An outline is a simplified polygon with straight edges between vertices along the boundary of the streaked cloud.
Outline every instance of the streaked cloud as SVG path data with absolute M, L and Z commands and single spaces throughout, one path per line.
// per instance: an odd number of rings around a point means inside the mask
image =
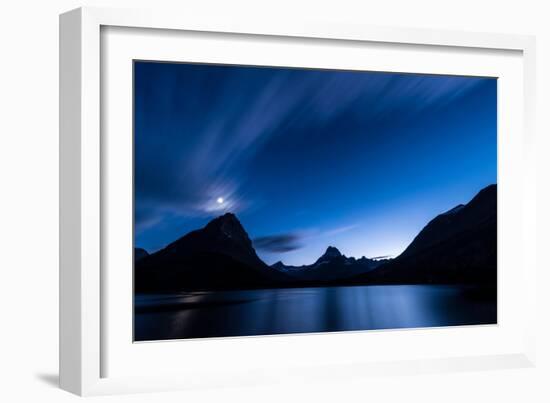
M 253 240 L 254 247 L 259 250 L 263 251 L 272 252 L 277 252 L 281 253 L 293 251 L 301 248 L 304 245 L 301 243 L 303 240 L 303 236 L 298 233 L 286 233 L 288 234 L 283 234 L 260 237 Z
M 329 237 L 348 232 L 359 227 L 359 224 L 352 224 L 354 225 L 350 225 L 338 227 L 326 230 L 322 232 L 322 235 L 325 236 Z
M 320 71 L 311 71 L 307 74 L 294 69 L 274 69 L 266 74 L 266 69 L 256 69 L 263 73 L 262 80 L 247 82 L 242 77 L 251 71 L 230 67 L 178 65 L 178 69 L 168 66 L 159 66 L 151 76 L 151 63 L 137 64 L 137 85 L 136 114 L 164 105 L 164 109 L 156 111 L 162 122 L 147 121 L 146 117 L 139 116 L 136 146 L 136 206 L 142 209 L 142 214 L 136 215 L 136 229 L 146 228 L 148 223 L 157 222 L 174 215 L 194 217 L 215 215 L 225 211 L 240 212 L 254 204 L 254 198 L 241 192 L 241 185 L 248 175 L 247 164 L 270 138 L 284 134 L 288 125 L 318 126 L 361 104 L 369 107 L 360 107 L 361 119 L 366 120 L 398 110 L 406 103 L 412 103 L 416 112 L 438 103 L 444 98 L 448 102 L 466 92 L 476 83 L 458 79 L 438 80 L 437 86 L 428 77 L 393 74 L 327 73 Z M 200 99 L 185 100 L 185 92 L 188 86 L 202 95 Z M 211 69 L 216 69 L 216 88 L 207 82 Z M 174 85 L 154 86 L 159 81 L 173 81 Z M 228 201 L 222 207 L 215 202 L 219 196 Z M 195 83 L 188 83 L 194 76 L 202 78 Z M 204 89 L 194 88 L 202 84 Z
M 271 235 L 259 237 L 253 240 L 254 245 L 258 250 L 266 252 L 275 252 L 284 253 L 294 251 L 306 246 L 310 241 L 320 238 L 327 238 L 327 246 L 331 243 L 329 238 L 348 232 L 360 226 L 356 224 L 354 225 L 350 225 L 332 228 L 325 230 L 321 230 L 317 228 L 310 228 L 288 233 Z

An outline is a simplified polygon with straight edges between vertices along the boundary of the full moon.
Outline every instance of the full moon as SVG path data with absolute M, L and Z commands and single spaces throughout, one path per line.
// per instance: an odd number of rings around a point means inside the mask
M 218 199 L 217 197 L 217 203 L 219 204 L 223 204 L 224 200 L 224 199 L 223 197 L 219 197 Z

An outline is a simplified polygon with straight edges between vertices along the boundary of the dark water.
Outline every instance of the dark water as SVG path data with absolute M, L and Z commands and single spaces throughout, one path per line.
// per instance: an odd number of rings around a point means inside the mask
M 193 292 L 170 295 L 136 295 L 135 300 L 135 341 L 190 338 L 238 336 L 361 330 L 484 324 L 496 323 L 496 295 L 488 296 L 470 288 L 457 286 L 408 285 L 388 286 L 368 286 L 274 289 L 239 291 Z

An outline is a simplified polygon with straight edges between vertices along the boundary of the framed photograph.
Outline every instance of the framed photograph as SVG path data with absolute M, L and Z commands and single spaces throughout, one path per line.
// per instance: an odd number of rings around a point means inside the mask
M 331 379 L 335 374 L 408 373 L 530 366 L 534 363 L 535 235 L 533 144 L 534 39 L 527 36 L 363 27 L 315 22 L 298 24 L 263 21 L 216 21 L 138 11 L 85 8 L 63 14 L 60 20 L 61 146 L 60 380 L 62 388 L 83 395 L 290 381 L 298 374 L 313 379 Z

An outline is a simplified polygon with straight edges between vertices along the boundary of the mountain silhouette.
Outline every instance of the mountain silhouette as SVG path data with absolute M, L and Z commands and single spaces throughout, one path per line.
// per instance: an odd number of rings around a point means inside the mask
M 468 204 L 461 204 L 436 217 L 425 226 L 401 255 L 393 259 L 376 259 L 347 257 L 332 245 L 311 265 L 289 266 L 280 261 L 268 267 L 257 255 L 252 242 L 239 220 L 233 213 L 227 213 L 214 219 L 201 229 L 193 231 L 173 242 L 163 249 L 150 255 L 143 249 L 135 248 L 135 292 L 170 292 L 184 290 L 201 290 L 320 286 L 324 285 L 457 283 L 495 286 L 496 282 L 497 248 L 497 185 L 491 185 L 481 190 Z
M 363 257 L 359 259 L 352 257 L 346 257 L 335 246 L 329 246 L 323 255 L 310 265 L 296 266 L 286 266 L 280 261 L 271 266 L 271 267 L 284 273 L 291 277 L 296 281 L 324 282 L 328 282 L 336 280 L 344 280 L 362 273 L 365 273 L 379 266 L 381 262 Z
M 135 291 L 155 291 L 179 289 L 216 289 L 257 287 L 274 282 L 284 281 L 286 276 L 270 268 L 258 257 L 246 232 L 237 218 L 234 214 L 228 213 L 209 222 L 204 228 L 193 231 L 170 244 L 163 249 L 136 262 Z
M 145 249 L 141 248 L 134 248 L 134 259 L 136 262 L 149 255 L 149 254 Z
M 343 256 L 339 250 L 336 247 L 330 246 L 326 249 L 325 253 L 314 263 L 317 264 L 328 263 L 335 260 L 340 258 Z
M 461 283 L 496 284 L 497 262 L 497 185 L 491 185 L 481 190 L 467 205 L 459 205 L 431 220 L 419 233 L 401 255 L 368 274 L 358 277 L 358 281 L 366 281 L 378 283 Z

